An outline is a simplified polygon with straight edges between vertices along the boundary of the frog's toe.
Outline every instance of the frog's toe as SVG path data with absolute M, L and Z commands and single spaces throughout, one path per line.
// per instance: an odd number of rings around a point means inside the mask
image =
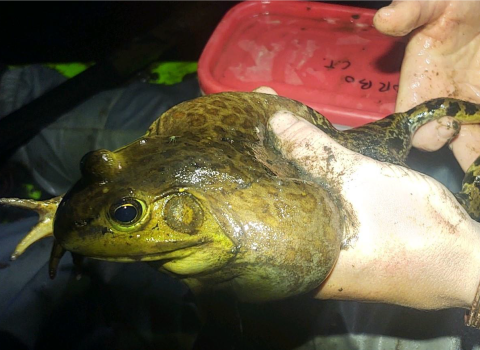
M 20 256 L 26 249 L 34 243 L 45 237 L 52 236 L 53 234 L 53 219 L 59 204 L 62 198 L 61 196 L 43 201 L 37 201 L 29 199 L 9 198 L 0 198 L 0 204 L 22 208 L 32 210 L 39 214 L 39 221 L 21 241 L 16 247 L 10 258 L 14 260 Z
M 14 260 L 20 256 L 30 246 L 41 239 L 53 235 L 52 225 L 52 221 L 49 217 L 48 219 L 40 221 L 36 224 L 24 238 L 19 242 L 11 256 L 11 260 Z
M 49 276 L 52 280 L 55 278 L 61 258 L 62 258 L 66 251 L 55 239 L 53 244 L 49 262 Z M 77 264 L 74 265 L 77 267 Z

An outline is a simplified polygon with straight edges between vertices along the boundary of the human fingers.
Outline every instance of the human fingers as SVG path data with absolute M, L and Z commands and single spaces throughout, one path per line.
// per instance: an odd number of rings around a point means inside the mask
M 253 90 L 253 92 L 263 93 L 275 95 L 279 95 L 278 94 L 273 88 L 266 86 L 262 86 Z
M 463 125 L 457 138 L 452 142 L 450 146 L 457 160 L 464 171 L 466 171 L 470 166 L 480 155 L 480 125 Z
M 454 126 L 455 122 L 455 119 L 451 117 L 444 117 L 434 121 L 430 122 L 424 125 L 417 130 L 412 140 L 412 145 L 417 148 L 426 151 L 436 151 L 442 147 L 455 136 L 458 131 Z
M 443 13 L 448 5 L 449 1 L 393 1 L 390 5 L 378 10 L 373 19 L 374 25 L 377 30 L 385 34 L 395 36 L 405 36 L 413 30 L 423 25 L 434 21 Z

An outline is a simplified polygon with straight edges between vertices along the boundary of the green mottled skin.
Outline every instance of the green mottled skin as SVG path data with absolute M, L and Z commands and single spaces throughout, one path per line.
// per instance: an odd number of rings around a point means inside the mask
M 54 231 L 56 241 L 65 249 L 80 255 L 114 261 L 148 261 L 159 269 L 184 280 L 195 291 L 222 289 L 233 293 L 243 300 L 256 301 L 278 299 L 308 291 L 320 285 L 331 271 L 344 241 L 347 223 L 354 219 L 329 188 L 309 181 L 307 177 L 280 157 L 274 148 L 266 125 L 270 117 L 278 110 L 288 110 L 315 124 L 344 146 L 378 160 L 403 165 L 410 148 L 412 134 L 426 122 L 448 115 L 455 116 L 459 123 L 478 122 L 480 115 L 478 106 L 465 102 L 449 99 L 432 100 L 405 113 L 394 114 L 374 123 L 352 130 L 339 132 L 321 115 L 300 103 L 274 95 L 235 92 L 210 95 L 177 105 L 162 115 L 150 128 L 144 137 L 114 152 L 101 150 L 89 153 L 82 162 L 82 179 L 65 196 L 56 213 Z M 129 198 L 142 208 L 142 215 L 126 225 L 116 221 L 113 214 L 122 198 Z M 464 193 L 462 201 L 468 210 L 475 195 Z
M 480 221 L 480 158 L 477 158 L 467 171 L 466 171 L 462 185 L 462 189 L 456 196 L 458 200 L 467 211 L 471 217 L 477 221 Z

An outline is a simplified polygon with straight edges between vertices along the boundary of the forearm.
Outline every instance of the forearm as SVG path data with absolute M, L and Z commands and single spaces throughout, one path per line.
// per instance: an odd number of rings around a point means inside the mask
M 383 252 L 372 251 L 371 247 L 360 246 L 353 249 L 342 251 L 335 267 L 331 274 L 318 291 L 317 298 L 325 299 L 358 300 L 393 304 L 411 307 L 419 309 L 470 308 L 480 281 L 480 227 L 478 223 L 469 221 L 463 225 L 459 225 L 458 230 L 450 235 L 442 235 L 443 239 L 435 238 L 430 246 L 421 243 L 419 247 L 412 246 L 401 249 L 385 246 Z M 395 257 L 391 254 L 395 250 Z

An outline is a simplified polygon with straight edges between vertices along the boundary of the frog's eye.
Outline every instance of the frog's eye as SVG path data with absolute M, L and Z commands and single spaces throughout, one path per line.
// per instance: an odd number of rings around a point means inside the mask
M 173 195 L 165 201 L 163 212 L 163 218 L 169 227 L 176 231 L 189 234 L 194 234 L 203 223 L 204 215 L 203 211 L 200 205 L 194 197 L 187 193 L 182 193 Z
M 137 222 L 141 219 L 143 211 L 143 206 L 141 202 L 135 199 L 131 198 L 123 198 L 118 202 L 111 206 L 109 214 L 112 219 L 117 223 L 123 225 L 129 225 L 133 224 Z

